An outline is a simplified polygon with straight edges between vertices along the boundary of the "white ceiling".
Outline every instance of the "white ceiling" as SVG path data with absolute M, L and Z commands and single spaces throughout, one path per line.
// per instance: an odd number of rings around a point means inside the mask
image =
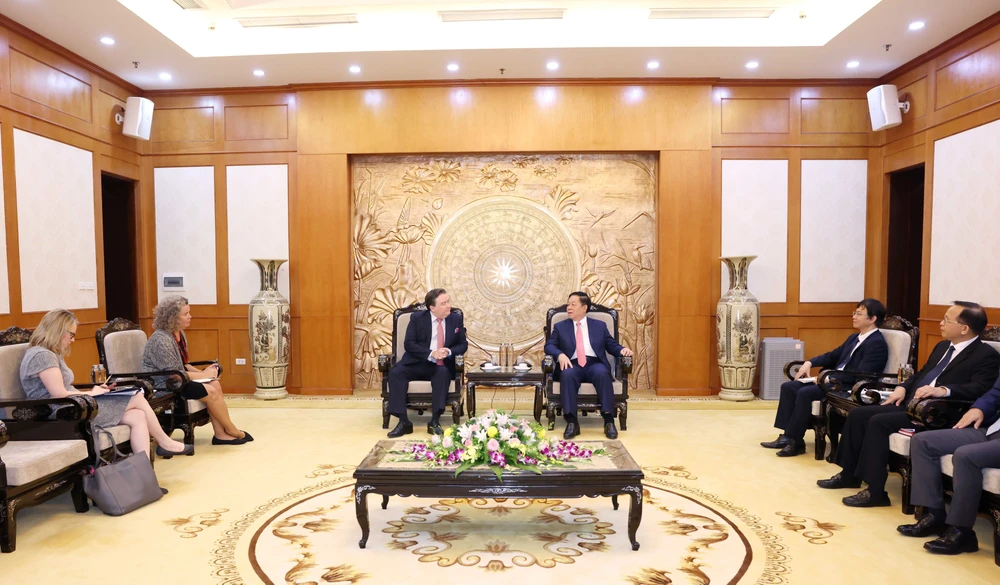
M 451 0 L 201 0 L 211 11 L 183 11 L 171 0 L 0 0 L 1 13 L 145 90 L 263 86 L 312 83 L 411 80 L 704 77 L 760 79 L 789 78 L 872 78 L 881 76 L 1000 10 L 1000 0 L 619 0 L 612 2 L 591 0 L 474 2 Z M 770 19 L 649 21 L 648 9 L 669 7 L 777 7 Z M 479 9 L 566 8 L 562 20 L 441 23 L 437 11 Z M 301 29 L 244 29 L 232 19 L 236 16 L 278 16 L 356 13 L 358 23 Z M 163 19 L 141 8 L 142 18 L 126 6 L 159 7 Z M 910 32 L 907 25 L 914 20 L 926 21 L 925 29 Z M 551 60 L 559 61 L 559 70 L 549 72 L 544 65 Z M 749 59 L 761 62 L 753 72 L 743 66 Z M 102 35 L 115 38 L 113 47 L 100 44 Z M 658 71 L 645 68 L 650 59 L 660 62 Z M 851 59 L 861 62 L 855 70 L 844 67 Z M 449 62 L 460 65 L 457 73 L 445 70 Z M 349 74 L 350 65 L 361 66 L 361 74 Z M 159 79 L 161 71 L 171 74 L 169 82 Z M 264 77 L 254 77 L 253 69 L 265 70 Z M 352 28 L 365 34 L 340 33 Z

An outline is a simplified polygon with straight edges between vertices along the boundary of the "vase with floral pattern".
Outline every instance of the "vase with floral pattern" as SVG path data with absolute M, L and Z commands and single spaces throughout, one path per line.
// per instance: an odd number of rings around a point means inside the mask
M 748 266 L 757 256 L 720 257 L 728 269 L 730 288 L 719 299 L 717 307 L 718 361 L 721 385 L 720 398 L 733 401 L 748 401 L 753 399 L 752 387 L 758 356 L 759 334 L 759 301 L 747 290 Z
M 249 303 L 249 327 L 251 346 L 251 356 L 256 386 L 255 397 L 269 400 L 287 397 L 286 382 L 289 370 L 291 345 L 289 301 L 278 291 L 278 269 L 287 259 L 251 259 L 259 267 L 261 284 L 259 293 Z

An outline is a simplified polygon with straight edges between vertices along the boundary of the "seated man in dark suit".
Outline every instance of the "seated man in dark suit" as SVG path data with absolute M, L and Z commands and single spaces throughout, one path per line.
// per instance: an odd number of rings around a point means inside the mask
M 984 468 L 1000 468 L 1000 379 L 990 391 L 978 399 L 953 429 L 930 431 L 916 434 L 911 441 L 912 479 L 911 504 L 924 507 L 924 513 L 916 524 L 898 526 L 897 530 L 906 536 L 917 537 L 940 535 L 937 539 L 925 543 L 924 548 L 935 554 L 953 554 L 978 551 L 978 540 L 973 529 L 982 493 Z M 950 510 L 946 516 L 940 462 L 941 457 L 953 453 L 953 493 Z
M 618 437 L 614 422 L 615 411 L 611 367 L 606 355 L 609 352 L 620 357 L 633 355 L 631 350 L 620 345 L 613 337 L 604 322 L 586 317 L 592 300 L 586 293 L 577 291 L 570 294 L 566 307 L 568 319 L 559 322 L 553 327 L 544 349 L 547 355 L 558 356 L 560 392 L 564 417 L 567 422 L 563 437 L 568 440 L 580 433 L 577 417 L 577 396 L 581 383 L 590 383 L 594 385 L 599 398 L 606 436 L 612 440 Z
M 888 356 L 888 345 L 878 328 L 884 320 L 887 309 L 877 299 L 867 298 L 857 304 L 852 323 L 859 332 L 849 336 L 843 345 L 831 351 L 804 362 L 793 380 L 783 383 L 774 426 L 785 431 L 774 441 L 760 443 L 764 448 L 781 449 L 776 453 L 780 457 L 796 456 L 805 453 L 804 435 L 808 426 L 812 411 L 812 402 L 824 398 L 825 392 L 813 381 L 803 382 L 799 379 L 809 375 L 811 367 L 859 372 L 883 372 Z M 849 386 L 854 384 L 854 377 L 848 375 L 836 376 L 843 383 Z
M 936 345 L 922 369 L 895 389 L 882 404 L 852 409 L 847 418 L 836 462 L 844 470 L 830 478 L 816 482 L 821 488 L 832 489 L 859 486 L 862 479 L 870 486 L 855 495 L 843 498 L 843 504 L 853 507 L 889 506 L 890 502 L 884 489 L 889 455 L 889 435 L 912 424 L 905 407 L 912 400 L 935 397 L 975 400 L 987 392 L 996 379 L 1000 368 L 1000 354 L 978 339 L 987 324 L 986 311 L 976 303 L 955 301 L 945 314 L 940 325 L 943 340 Z
M 388 413 L 399 418 L 397 425 L 388 433 L 388 437 L 395 438 L 413 432 L 413 426 L 406 414 L 406 399 L 409 381 L 430 381 L 432 390 L 432 406 L 431 419 L 427 427 L 429 434 L 444 434 L 438 420 L 444 411 L 448 389 L 456 375 L 455 356 L 464 354 L 468 347 L 462 314 L 452 313 L 450 298 L 445 289 L 433 289 L 425 295 L 425 304 L 429 310 L 413 313 L 406 331 L 404 342 L 404 356 L 389 371 L 389 394 Z

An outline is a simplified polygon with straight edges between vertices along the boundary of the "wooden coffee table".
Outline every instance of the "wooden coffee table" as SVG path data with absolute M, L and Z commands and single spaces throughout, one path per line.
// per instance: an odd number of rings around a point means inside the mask
M 369 494 L 382 494 L 382 508 L 386 510 L 390 495 L 434 498 L 451 497 L 483 498 L 492 497 L 545 498 L 611 497 L 614 509 L 618 509 L 617 495 L 627 495 L 631 498 L 628 519 L 628 535 L 633 550 L 639 550 L 636 534 L 642 515 L 642 472 L 620 441 L 580 441 L 578 445 L 592 449 L 603 448 L 607 454 L 594 456 L 591 462 L 574 463 L 572 467 L 546 469 L 540 474 L 522 471 L 505 472 L 501 482 L 489 468 L 472 468 L 455 477 L 455 466 L 429 467 L 417 462 L 398 461 L 401 457 L 393 453 L 404 449 L 414 442 L 386 440 L 378 442 L 355 471 L 356 487 L 355 494 L 357 518 L 362 532 L 359 548 L 365 548 L 370 531 L 367 498 Z

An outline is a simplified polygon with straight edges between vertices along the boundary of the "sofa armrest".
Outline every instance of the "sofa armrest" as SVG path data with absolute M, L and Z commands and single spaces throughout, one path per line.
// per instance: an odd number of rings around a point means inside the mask
M 920 400 L 912 400 L 907 405 L 907 413 L 915 425 L 926 430 L 932 430 L 950 428 L 955 425 L 972 405 L 972 401 L 944 398 L 927 398 Z

